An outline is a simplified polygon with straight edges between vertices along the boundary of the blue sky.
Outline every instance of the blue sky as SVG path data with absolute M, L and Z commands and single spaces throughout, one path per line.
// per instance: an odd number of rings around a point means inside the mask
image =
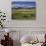
M 36 3 L 34 2 L 13 2 L 12 5 L 13 8 L 24 7 L 25 8 L 36 7 Z
M 11 0 L 14 1 L 36 1 L 34 0 Z
M 13 2 L 12 7 L 35 7 L 36 5 L 34 1 L 36 0 L 12 0 Z M 25 2 L 26 3 L 22 2 L 16 2 L 16 3 L 13 1 L 27 1 L 27 3 Z M 28 3 L 28 1 L 29 1 L 29 2 Z M 32 2 L 32 3 L 31 4 L 31 2 Z

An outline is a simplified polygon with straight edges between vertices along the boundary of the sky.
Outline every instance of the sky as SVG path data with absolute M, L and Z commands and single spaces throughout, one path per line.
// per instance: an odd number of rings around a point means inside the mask
M 12 8 L 24 7 L 25 8 L 35 7 L 36 5 L 36 3 L 34 2 L 13 2 L 12 4 Z
M 11 0 L 14 1 L 36 1 L 34 0 Z

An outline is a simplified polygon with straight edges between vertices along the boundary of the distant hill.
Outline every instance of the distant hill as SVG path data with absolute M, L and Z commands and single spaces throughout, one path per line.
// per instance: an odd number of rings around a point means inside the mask
M 20 7 L 16 8 L 14 7 L 11 9 L 35 9 L 37 7 L 26 8 Z

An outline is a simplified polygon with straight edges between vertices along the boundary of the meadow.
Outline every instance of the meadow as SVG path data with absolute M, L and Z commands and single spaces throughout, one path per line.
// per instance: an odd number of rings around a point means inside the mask
M 24 8 L 20 9 L 22 8 L 14 9 L 13 7 L 12 12 L 12 19 L 21 20 L 32 20 L 36 19 L 36 8 Z

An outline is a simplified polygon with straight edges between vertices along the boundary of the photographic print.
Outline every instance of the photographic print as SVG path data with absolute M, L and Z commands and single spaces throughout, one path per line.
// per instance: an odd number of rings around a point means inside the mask
M 12 0 L 12 4 L 11 2 L 12 6 L 12 19 L 15 20 L 35 20 L 36 18 L 36 0 L 27 0 L 29 1 L 25 0 Z

